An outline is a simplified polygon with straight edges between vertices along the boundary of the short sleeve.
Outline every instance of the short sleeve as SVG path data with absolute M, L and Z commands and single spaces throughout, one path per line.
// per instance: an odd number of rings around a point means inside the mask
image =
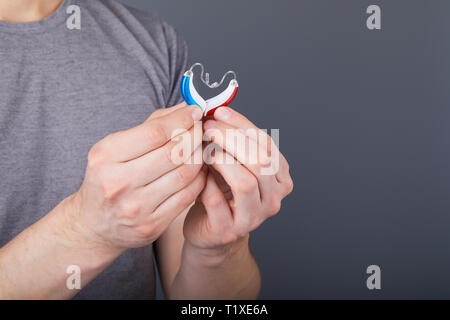
M 186 42 L 180 36 L 173 27 L 163 21 L 163 26 L 166 39 L 168 46 L 168 53 L 169 75 L 170 80 L 168 89 L 169 91 L 168 97 L 166 103 L 166 107 L 171 107 L 183 101 L 180 90 L 180 84 L 184 73 L 187 69 L 188 57 L 188 50 Z

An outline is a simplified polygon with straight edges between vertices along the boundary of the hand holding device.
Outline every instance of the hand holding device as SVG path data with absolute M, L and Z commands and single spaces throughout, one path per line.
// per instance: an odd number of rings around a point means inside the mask
M 181 86 L 181 93 L 187 104 L 199 106 L 205 115 L 212 115 L 216 109 L 222 106 L 228 106 L 236 96 L 239 85 L 236 79 L 236 73 L 233 71 L 228 71 L 222 78 L 220 82 L 215 82 L 211 84 L 209 74 L 204 72 L 204 66 L 200 63 L 196 63 L 187 71 L 186 71 L 182 79 Z M 201 67 L 201 73 L 200 78 L 204 84 L 211 88 L 217 88 L 221 86 L 228 75 L 231 74 L 234 78 L 229 83 L 228 87 L 223 92 L 216 96 L 207 100 L 201 97 L 194 85 L 194 76 L 193 69 L 197 66 Z
M 204 125 L 205 137 L 216 145 L 205 188 L 201 194 L 200 199 L 190 210 L 186 218 L 184 230 L 187 245 L 211 255 L 215 252 L 220 255 L 225 252 L 240 239 L 245 239 L 248 234 L 255 229 L 268 218 L 278 213 L 281 207 L 281 201 L 293 190 L 293 182 L 289 172 L 288 163 L 271 138 L 241 114 L 227 107 L 220 107 L 214 114 L 214 120 L 207 120 Z M 265 170 L 274 160 L 279 162 L 278 170 L 270 174 L 265 174 Z M 258 152 L 256 157 L 249 156 L 249 152 Z M 235 138 L 246 143 L 240 144 L 235 142 Z M 255 131 L 258 136 L 248 134 Z
M 127 248 L 143 246 L 155 241 L 175 218 L 193 203 L 204 187 L 206 175 L 202 168 L 203 164 L 189 160 L 201 151 L 201 137 L 195 141 L 193 122 L 203 117 L 200 111 L 184 105 L 174 107 L 175 111 L 159 117 L 152 117 L 137 127 L 111 134 L 93 146 L 89 153 L 86 174 L 81 187 L 74 196 L 75 212 L 72 217 L 73 228 L 91 241 L 97 241 L 116 248 Z M 182 135 L 191 135 L 191 138 L 181 139 L 193 144 L 185 150 L 193 150 L 191 154 L 184 155 L 185 162 L 180 164 L 172 161 L 171 150 L 180 143 L 171 140 L 174 130 L 186 129 Z

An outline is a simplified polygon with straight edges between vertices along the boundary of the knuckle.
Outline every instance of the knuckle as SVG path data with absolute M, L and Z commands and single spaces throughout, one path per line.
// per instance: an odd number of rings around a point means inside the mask
M 180 123 L 181 127 L 180 129 L 190 128 L 193 124 L 194 119 L 193 121 L 191 114 L 192 114 L 192 110 L 191 107 L 189 107 L 184 110 L 183 111 L 181 115 L 179 121 L 179 125 Z
M 165 162 L 174 164 L 173 153 L 173 148 L 170 147 L 172 146 L 166 145 L 163 148 L 162 146 L 163 152 L 163 157 Z
M 111 201 L 116 199 L 122 192 L 125 188 L 125 184 L 120 181 L 114 179 L 108 178 L 100 177 L 100 188 L 101 194 L 104 200 L 106 200 Z
M 236 240 L 245 237 L 251 230 L 250 225 L 247 223 L 243 223 L 245 224 L 238 224 L 235 230 L 234 235 L 235 238 L 233 239 Z
M 166 142 L 168 137 L 166 132 L 164 128 L 160 124 L 153 122 L 148 127 L 147 132 L 147 136 L 149 140 L 150 141 L 154 144 L 156 144 L 160 145 Z
M 293 191 L 294 185 L 292 178 L 289 178 L 286 184 L 288 194 L 289 194 Z
M 181 191 L 179 195 L 179 203 L 182 207 L 186 207 L 192 204 L 195 200 L 197 196 L 197 194 L 193 191 L 189 189 L 184 189 L 186 190 Z
M 238 180 L 236 187 L 237 192 L 245 194 L 248 194 L 254 191 L 258 186 L 256 178 L 252 177 L 245 177 Z
M 116 132 L 108 134 L 104 139 L 103 139 L 99 142 L 99 146 L 101 146 L 101 150 L 103 151 L 103 154 L 106 154 L 106 150 L 108 150 L 109 149 L 111 145 L 113 145 L 116 135 L 117 137 L 117 132 Z
M 182 184 L 186 184 L 192 181 L 195 176 L 195 171 L 193 166 L 189 165 L 182 165 L 176 170 L 177 178 L 178 182 Z
M 135 219 L 140 214 L 142 206 L 140 202 L 138 201 L 122 201 L 119 205 L 120 215 L 125 218 L 131 219 Z
M 202 201 L 207 208 L 216 209 L 222 206 L 224 201 L 223 202 L 223 198 L 218 195 L 212 195 L 214 196 L 204 197 L 206 198 Z
M 221 243 L 226 244 L 232 243 L 236 242 L 239 238 L 238 234 L 237 234 L 234 232 L 225 232 L 222 237 L 221 242 Z
M 154 239 L 158 237 L 160 232 L 159 233 L 159 229 L 160 229 L 156 223 L 147 223 L 139 226 L 136 229 L 137 234 L 139 238 L 147 240 L 150 239 Z
M 280 211 L 281 207 L 281 201 L 278 196 L 273 196 L 269 204 L 268 211 L 269 216 L 273 216 L 275 215 Z
M 105 159 L 105 153 L 103 145 L 101 143 L 97 143 L 92 147 L 88 153 L 88 168 L 92 170 L 101 167 Z
M 169 144 L 163 147 L 164 155 L 164 160 L 169 163 L 176 164 L 177 162 L 175 158 L 174 160 L 175 148 L 171 145 Z

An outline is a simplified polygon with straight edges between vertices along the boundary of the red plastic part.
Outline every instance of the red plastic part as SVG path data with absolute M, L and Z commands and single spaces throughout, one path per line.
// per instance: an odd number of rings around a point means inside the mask
M 239 87 L 236 87 L 233 93 L 227 101 L 223 104 L 215 108 L 208 111 L 206 115 L 206 116 L 213 115 L 216 109 L 220 108 L 221 107 L 225 107 L 229 105 L 233 100 L 236 97 L 237 93 Z

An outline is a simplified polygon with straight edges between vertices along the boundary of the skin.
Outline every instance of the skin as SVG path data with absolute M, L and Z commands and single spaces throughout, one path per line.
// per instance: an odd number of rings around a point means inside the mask
M 292 191 L 293 185 L 287 162 L 275 146 L 269 144 L 268 153 L 280 160 L 280 170 L 273 176 L 261 175 L 262 162 L 247 164 L 243 161 L 223 164 L 214 160 L 210 165 L 188 162 L 202 151 L 202 135 L 195 135 L 194 121 L 200 120 L 202 115 L 198 108 L 181 104 L 171 108 L 157 110 L 144 122 L 136 127 L 110 134 L 93 146 L 89 153 L 84 181 L 78 191 L 64 200 L 40 220 L 22 232 L 0 250 L 0 299 L 53 299 L 70 298 L 79 291 L 66 288 L 67 266 L 78 265 L 81 269 L 82 288 L 94 278 L 127 249 L 155 243 L 157 265 L 166 297 L 172 299 L 257 299 L 261 284 L 259 269 L 249 249 L 249 233 L 280 210 L 281 200 Z M 256 127 L 242 115 L 229 108 L 219 108 L 212 119 L 203 122 L 204 135 L 217 147 L 214 155 L 244 159 L 246 150 L 233 150 L 232 143 L 218 133 L 228 129 L 239 130 Z M 12 19 L 24 22 L 31 16 L 43 18 L 51 14 L 61 1 L 0 0 L 0 11 L 4 17 L 10 11 Z M 183 154 L 183 163 L 175 162 L 168 156 L 176 144 L 170 137 L 181 128 L 186 130 L 177 137 L 188 137 L 191 153 Z M 264 147 L 270 139 L 267 135 L 265 141 L 257 141 L 250 137 L 246 138 L 249 143 Z M 18 6 L 24 11 L 24 17 L 17 19 L 15 10 L 7 11 Z
M 10 22 L 32 22 L 41 20 L 51 15 L 58 8 L 62 1 L 63 0 L 2 0 L 0 3 L 0 20 Z
M 293 183 L 289 173 L 289 165 L 276 147 L 272 144 L 271 155 L 280 159 L 280 170 L 277 175 L 267 176 L 260 174 L 263 164 L 259 162 L 251 165 L 234 161 L 223 163 L 219 161 L 212 163 L 208 173 L 206 185 L 199 198 L 189 211 L 183 225 L 185 242 L 182 251 L 181 264 L 170 287 L 165 289 L 171 298 L 206 299 L 256 299 L 261 285 L 259 270 L 249 250 L 249 233 L 254 230 L 263 222 L 279 212 L 282 199 L 292 191 Z M 257 129 L 247 118 L 230 108 L 221 107 L 215 112 L 214 119 L 205 122 L 205 136 L 212 137 L 212 141 L 218 145 L 215 153 L 217 157 L 232 157 L 230 153 L 241 159 L 245 158 L 245 150 L 230 149 L 233 143 L 226 139 L 226 130 Z M 266 140 L 261 141 L 261 150 L 265 150 L 266 143 L 271 140 L 269 136 L 265 135 Z M 219 135 L 225 139 L 218 139 Z

